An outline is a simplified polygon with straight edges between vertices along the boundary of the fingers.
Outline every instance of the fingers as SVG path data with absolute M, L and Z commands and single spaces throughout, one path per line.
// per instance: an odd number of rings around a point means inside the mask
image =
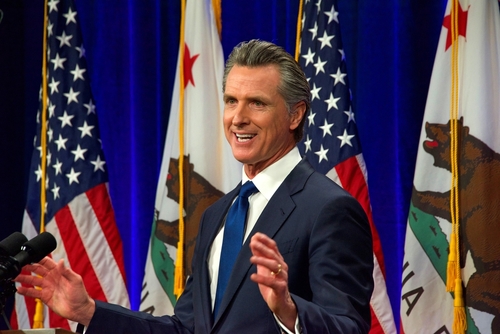
M 38 263 L 28 264 L 23 267 L 23 271 L 26 272 L 32 272 L 38 275 L 42 276 L 46 276 L 48 272 L 49 272 L 55 268 L 56 268 L 57 264 L 51 258 L 47 257 L 45 257 Z M 61 259 L 60 262 L 62 261 Z
M 288 287 L 288 267 L 277 246 L 276 242 L 267 236 L 261 233 L 257 233 L 250 239 L 250 246 L 252 254 L 250 261 L 255 265 L 257 270 L 249 277 L 253 282 L 257 283 L 262 296 L 271 311 L 289 328 L 293 328 L 297 314 L 296 307 L 291 298 Z
M 278 265 L 278 266 L 276 271 L 272 271 L 271 274 L 271 275 L 275 276 L 279 275 L 282 271 L 282 266 L 279 262 Z
M 50 270 L 55 268 L 57 264 L 52 258 L 48 257 L 44 257 L 39 263 L 40 265 L 45 267 L 46 269 Z M 58 261 L 61 262 L 62 260 Z
M 69 268 L 65 267 L 63 258 L 56 263 L 50 258 L 46 257 L 39 263 L 30 264 L 23 267 L 23 274 L 17 276 L 14 281 L 27 284 L 41 286 L 41 283 L 45 280 L 53 281 L 57 283 L 62 277 L 72 283 L 80 282 L 82 277 Z M 29 275 L 25 272 L 31 272 L 36 275 Z
M 279 271 L 279 267 L 282 267 L 284 263 L 284 260 L 277 246 L 276 242 L 267 236 L 261 233 L 256 233 L 251 239 L 250 244 L 250 248 L 254 257 L 260 258 L 257 264 L 263 265 L 269 268 L 273 273 Z
M 281 273 L 280 274 L 279 279 L 274 276 L 269 274 L 265 274 L 253 273 L 250 277 L 251 280 L 256 283 L 261 284 L 273 289 L 281 289 L 287 287 L 287 281 L 286 276 Z
M 17 292 L 22 295 L 34 298 L 41 298 L 42 296 L 42 291 L 38 289 L 34 288 L 31 288 L 22 286 L 18 286 L 17 288 Z
M 267 260 L 254 256 L 249 260 L 258 267 L 257 273 L 252 274 L 251 277 L 252 281 L 274 288 L 282 287 L 283 283 L 287 286 L 288 278 L 288 274 L 287 267 L 286 263 L 277 263 L 273 260 Z
M 64 267 L 64 264 L 62 260 L 58 263 L 58 269 L 60 270 L 61 276 L 68 280 L 69 282 L 73 284 L 80 283 L 82 280 L 81 276 L 72 270 L 72 269 Z
M 251 263 L 257 266 L 258 269 L 256 274 L 252 275 L 252 280 L 257 283 L 264 284 L 270 287 L 277 287 L 282 285 L 280 281 L 286 283 L 288 280 L 288 267 L 278 249 L 276 242 L 267 236 L 261 233 L 257 233 L 251 238 L 250 247 L 253 255 L 250 259 Z
M 253 236 L 252 236 L 250 244 L 250 248 L 253 250 L 264 252 L 264 255 L 268 256 L 272 256 L 274 254 L 278 254 L 281 258 L 276 242 L 272 239 L 267 236 L 267 235 L 258 232 Z
M 49 271 L 44 267 L 40 265 L 35 263 L 36 264 L 32 264 L 26 265 L 23 267 L 23 272 L 30 272 L 40 276 L 46 276 Z
M 16 282 L 29 285 L 36 286 L 40 286 L 40 285 L 42 282 L 42 278 L 38 276 L 21 274 L 22 275 L 18 275 L 14 280 Z
M 58 277 L 63 274 L 60 272 L 65 270 L 63 260 L 61 260 L 57 263 L 50 258 L 46 257 L 38 263 L 28 264 L 23 267 L 23 272 L 14 279 L 13 281 L 27 285 L 43 287 L 48 280 L 52 282 L 55 281 L 59 281 Z M 32 274 L 27 274 L 30 272 Z
M 282 260 L 277 260 L 264 257 L 260 256 L 255 256 L 255 255 L 250 258 L 250 262 L 253 264 L 262 266 L 268 269 L 270 275 L 273 276 L 280 276 L 289 270 L 288 269 L 287 264 Z
M 283 258 L 280 253 L 277 246 L 276 242 L 267 236 L 261 233 L 256 233 L 251 239 L 250 244 L 250 248 L 254 256 L 257 256 L 275 260 L 275 266 L 270 269 L 273 271 L 272 269 L 277 268 L 277 264 L 283 262 Z

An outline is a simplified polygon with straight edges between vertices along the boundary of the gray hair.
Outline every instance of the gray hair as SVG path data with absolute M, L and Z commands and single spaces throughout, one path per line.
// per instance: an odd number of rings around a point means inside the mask
M 299 102 L 304 101 L 306 109 L 301 121 L 294 134 L 295 140 L 298 143 L 303 137 L 305 118 L 310 108 L 310 88 L 304 73 L 299 65 L 292 56 L 281 47 L 269 42 L 254 39 L 247 42 L 241 42 L 233 49 L 226 62 L 223 79 L 223 92 L 225 92 L 227 77 L 230 71 L 235 65 L 247 67 L 257 67 L 271 65 L 277 65 L 281 79 L 278 88 L 278 92 L 284 99 L 288 112 L 293 114 L 292 107 Z

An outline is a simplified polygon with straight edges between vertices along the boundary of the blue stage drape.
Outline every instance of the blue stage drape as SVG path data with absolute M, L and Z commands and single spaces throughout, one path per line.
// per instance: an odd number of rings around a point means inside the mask
M 133 309 L 138 309 L 153 212 L 156 188 L 168 120 L 179 41 L 180 0 L 118 0 L 114 1 L 77 1 L 78 16 L 81 25 L 88 64 L 110 179 L 110 192 L 124 246 L 128 285 Z M 384 252 L 387 284 L 394 314 L 398 324 L 404 237 L 420 130 L 431 72 L 446 0 L 390 0 L 378 1 L 356 0 L 338 0 L 338 8 L 356 119 L 369 176 L 369 187 L 374 218 L 381 239 Z M 0 0 L 3 18 L 0 22 L 0 149 L 2 160 L 0 167 L 0 209 L 4 216 L 0 233 L 1 240 L 14 231 L 20 230 L 26 194 L 27 174 L 32 148 L 40 83 L 43 0 Z M 299 0 L 222 1 L 222 43 L 226 57 L 239 41 L 255 38 L 273 41 L 294 54 Z

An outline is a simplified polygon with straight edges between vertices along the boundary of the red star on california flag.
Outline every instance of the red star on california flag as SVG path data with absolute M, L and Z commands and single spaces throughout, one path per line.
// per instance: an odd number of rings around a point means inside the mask
M 458 20 L 458 36 L 461 36 L 466 37 L 467 21 L 468 15 L 468 11 L 464 11 L 461 7 L 459 1 L 458 4 L 458 8 L 457 12 Z M 449 50 L 448 49 L 452 44 L 453 43 L 451 33 L 451 12 L 450 15 L 446 16 L 445 17 L 443 21 L 443 26 L 448 29 L 448 31 L 445 51 Z
M 190 81 L 193 86 L 195 86 L 192 70 L 194 63 L 198 57 L 200 55 L 198 54 L 191 57 L 189 48 L 188 48 L 187 44 L 185 44 L 184 57 L 184 87 L 185 89 Z

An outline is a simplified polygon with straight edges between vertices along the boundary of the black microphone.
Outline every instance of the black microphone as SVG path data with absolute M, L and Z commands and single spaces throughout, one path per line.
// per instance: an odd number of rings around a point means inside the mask
M 19 275 L 23 266 L 30 263 L 38 262 L 53 251 L 56 247 L 57 243 L 53 235 L 48 232 L 43 232 L 21 246 L 21 251 L 14 256 L 11 256 L 0 262 L 0 280 L 11 280 Z
M 21 249 L 22 245 L 28 241 L 25 235 L 19 232 L 14 232 L 9 236 L 1 241 L 0 242 L 0 257 L 4 257 L 15 256 Z

